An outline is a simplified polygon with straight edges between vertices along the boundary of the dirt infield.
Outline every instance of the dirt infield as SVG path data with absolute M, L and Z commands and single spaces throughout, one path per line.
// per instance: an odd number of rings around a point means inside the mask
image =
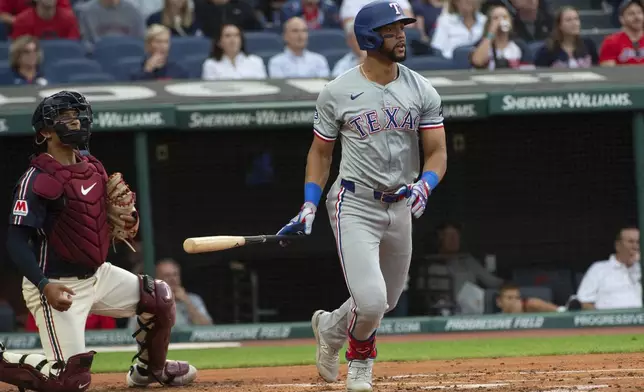
M 641 353 L 631 354 L 601 354 L 533 357 L 387 363 L 383 362 L 377 363 L 374 369 L 375 392 L 451 390 L 469 390 L 499 392 L 533 392 L 612 391 L 627 392 L 644 391 L 644 357 Z M 314 366 L 306 366 L 213 370 L 201 370 L 195 385 L 189 388 L 170 388 L 152 387 L 156 391 L 169 390 L 179 392 L 197 391 L 280 392 L 314 392 L 343 391 L 347 365 L 342 365 L 340 381 L 332 384 L 323 383 L 319 378 Z M 516 335 L 525 336 L 597 334 L 643 333 L 643 328 L 551 331 L 533 331 L 493 333 L 398 336 L 382 337 L 383 341 L 395 341 L 429 339 L 485 338 Z M 91 391 L 113 391 L 125 389 L 125 374 L 99 374 L 93 376 Z M 262 342 L 260 343 L 281 345 L 285 342 Z M 4 388 L 4 384 L 0 391 L 17 390 Z M 299 342 L 311 345 L 310 340 Z

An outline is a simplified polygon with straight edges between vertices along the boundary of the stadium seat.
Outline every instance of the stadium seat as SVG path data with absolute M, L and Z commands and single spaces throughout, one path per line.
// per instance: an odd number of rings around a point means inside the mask
M 344 31 L 340 29 L 322 29 L 318 30 L 309 30 L 309 37 L 307 50 L 320 53 L 330 49 L 337 49 L 342 48 L 346 50 L 348 48 Z
M 581 31 L 580 35 L 584 38 L 589 38 L 596 44 L 598 51 L 605 37 L 621 30 L 617 29 L 611 28 L 613 29 L 585 29 Z
M 465 45 L 467 46 L 462 46 L 455 48 L 453 52 L 452 63 L 452 69 L 471 69 L 472 67 L 470 60 L 470 54 L 474 46 L 470 45 Z
M 9 29 L 6 24 L 2 23 L 0 23 L 0 41 L 5 41 L 9 39 Z
M 270 59 L 271 58 L 277 54 L 281 53 L 281 51 L 277 51 L 274 50 L 270 51 L 261 51 L 254 54 L 260 57 L 261 57 L 267 67 L 268 67 L 268 63 Z
M 2 60 L 4 61 L 0 61 L 0 85 L 4 85 L 5 86 L 10 85 L 14 85 L 14 76 L 10 68 L 8 60 Z
M 87 52 L 80 42 L 75 40 L 69 40 L 58 39 L 54 40 L 43 40 L 39 42 L 44 55 L 44 63 L 52 63 L 61 59 L 80 58 L 85 58 Z
M 451 60 L 436 56 L 417 56 L 406 59 L 403 64 L 412 69 L 416 71 L 437 70 L 448 70 L 453 68 Z
M 127 37 L 104 37 L 96 43 L 92 54 L 92 58 L 99 62 L 107 71 L 112 68 L 120 58 L 139 56 L 141 59 L 145 56 L 143 40 Z
M 284 50 L 284 44 L 282 39 L 277 33 L 255 31 L 245 32 L 245 46 L 246 52 L 254 54 L 260 52 L 272 51 L 272 50 L 280 52 Z
M 351 50 L 347 48 L 338 48 L 336 49 L 328 49 L 319 53 L 326 57 L 331 72 L 336 63 Z
M 185 58 L 197 55 L 207 56 L 211 51 L 212 41 L 204 37 L 192 36 L 186 37 L 173 37 L 171 43 L 169 57 L 176 61 L 180 61 Z
M 115 77 L 110 74 L 103 72 L 97 72 L 95 73 L 82 73 L 69 75 L 67 79 L 67 83 L 94 83 L 111 82 L 115 81 Z
M 47 65 L 45 68 L 45 74 L 48 80 L 52 82 L 67 82 L 72 75 L 84 73 L 101 73 L 103 70 L 100 64 L 94 60 L 82 58 L 78 58 L 76 59 L 63 59 Z
M 202 75 L 203 63 L 208 57 L 207 53 L 203 55 L 195 55 L 185 58 L 179 63 L 188 71 L 190 78 L 196 78 L 200 79 Z
M 553 302 L 553 292 L 550 287 L 538 286 L 521 286 L 520 291 L 523 298 L 538 298 L 548 302 Z
M 564 304 L 575 291 L 573 287 L 573 275 L 571 270 L 567 269 L 524 268 L 514 269 L 512 276 L 512 280 L 517 284 L 521 286 L 545 286 L 552 289 L 554 302 L 558 304 Z
M 131 80 L 131 75 L 139 69 L 141 68 L 143 60 L 141 57 L 135 56 L 130 57 L 126 57 L 118 59 L 116 63 L 108 70 L 112 76 L 114 76 L 116 80 L 123 80 L 121 81 Z
M 0 61 L 9 59 L 9 52 L 10 42 L 6 41 L 0 41 Z

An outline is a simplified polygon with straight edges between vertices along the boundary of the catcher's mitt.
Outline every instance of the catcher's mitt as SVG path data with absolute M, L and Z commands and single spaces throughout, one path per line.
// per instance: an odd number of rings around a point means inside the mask
M 109 176 L 106 187 L 107 197 L 107 213 L 111 234 L 113 241 L 118 240 L 125 242 L 132 250 L 137 252 L 129 242 L 138 234 L 139 222 L 135 207 L 136 195 L 125 182 L 121 173 L 117 172 Z M 137 222 L 126 222 L 121 216 L 132 216 Z

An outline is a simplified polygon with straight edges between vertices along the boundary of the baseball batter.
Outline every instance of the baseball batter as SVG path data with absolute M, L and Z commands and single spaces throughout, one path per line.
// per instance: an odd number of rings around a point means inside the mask
M 196 368 L 184 362 L 166 360 L 170 332 L 175 320 L 175 301 L 169 286 L 164 282 L 145 276 L 138 276 L 105 262 L 111 239 L 128 240 L 135 236 L 138 229 L 138 218 L 134 204 L 135 197 L 118 173 L 108 176 L 102 164 L 87 151 L 92 123 L 92 109 L 85 97 L 76 92 L 62 91 L 44 99 L 37 107 L 32 118 L 36 145 L 40 152 L 32 157 L 29 167 L 16 184 L 9 223 L 7 247 L 12 260 L 23 275 L 23 295 L 29 310 L 35 319 L 45 355 L 37 354 L 23 355 L 6 351 L 0 346 L 0 381 L 33 391 L 52 392 L 85 391 L 91 383 L 91 368 L 94 352 L 86 350 L 84 330 L 89 313 L 114 317 L 138 317 L 140 328 L 134 335 L 140 349 L 126 377 L 128 387 L 143 387 L 156 382 L 166 385 L 181 386 L 192 382 L 196 377 Z
M 395 307 L 403 289 L 410 265 L 412 248 L 412 231 L 411 216 L 419 218 L 424 212 L 428 197 L 446 172 L 446 151 L 441 98 L 426 78 L 399 63 L 406 58 L 405 25 L 413 23 L 415 19 L 404 16 L 400 5 L 393 1 L 375 1 L 363 7 L 356 16 L 354 30 L 361 49 L 368 52 L 363 64 L 348 71 L 326 85 L 318 97 L 314 121 L 314 138 L 307 158 L 304 202 L 299 213 L 279 233 L 299 233 L 310 234 L 320 198 L 328 178 L 334 144 L 339 138 L 343 144 L 339 175 L 327 193 L 326 204 L 350 298 L 339 308 L 332 312 L 318 311 L 313 314 L 312 325 L 317 341 L 317 367 L 322 378 L 329 382 L 336 381 L 338 374 L 338 353 L 347 338 L 349 342 L 346 354 L 348 369 L 346 384 L 348 391 L 372 391 L 372 364 L 376 356 L 376 330 L 384 314 Z M 419 143 L 424 153 L 421 173 Z

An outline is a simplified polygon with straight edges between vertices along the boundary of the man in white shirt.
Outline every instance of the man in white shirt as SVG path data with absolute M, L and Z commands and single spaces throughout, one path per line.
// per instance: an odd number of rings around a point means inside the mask
M 594 262 L 586 273 L 578 290 L 577 296 L 584 310 L 601 309 L 617 309 L 642 308 L 642 293 L 639 238 L 640 234 L 638 229 L 634 227 L 625 227 L 620 230 L 615 241 L 615 253 L 607 260 Z
M 309 51 L 306 48 L 308 44 L 308 28 L 306 23 L 301 17 L 293 17 L 284 24 L 284 33 L 283 37 L 286 44 L 285 51 L 272 57 L 269 61 L 269 77 L 274 79 L 283 78 L 327 78 L 331 75 L 327 59 L 320 54 Z

